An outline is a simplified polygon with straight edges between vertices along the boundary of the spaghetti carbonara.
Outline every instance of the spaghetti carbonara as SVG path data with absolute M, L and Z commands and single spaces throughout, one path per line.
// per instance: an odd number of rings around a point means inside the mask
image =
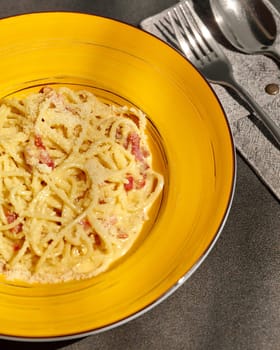
M 56 89 L 46 86 L 37 93 L 31 94 L 22 99 L 5 99 L 0 102 L 0 272 L 10 279 L 19 279 L 31 282 L 57 282 L 94 276 L 106 270 L 111 263 L 125 254 L 139 235 L 144 223 L 148 218 L 147 212 L 162 190 L 164 177 L 152 169 L 152 160 L 145 133 L 146 119 L 142 111 L 132 108 L 105 104 L 88 91 L 75 91 L 65 87 Z

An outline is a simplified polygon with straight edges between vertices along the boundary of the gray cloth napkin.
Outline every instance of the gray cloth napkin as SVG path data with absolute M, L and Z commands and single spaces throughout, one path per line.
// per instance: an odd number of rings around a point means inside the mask
M 280 151 L 268 139 L 265 135 L 265 131 L 255 117 L 250 116 L 248 111 L 229 92 L 219 85 L 213 84 L 212 86 L 224 108 L 230 124 L 236 148 L 252 167 L 253 169 L 279 200 L 280 198 Z M 280 67 L 271 59 L 262 55 L 248 55 L 235 51 L 229 49 L 223 46 L 223 50 L 233 65 L 233 72 L 236 79 L 269 114 L 278 126 L 280 126 L 280 92 L 276 95 L 270 95 L 265 92 L 265 87 L 269 84 L 274 83 L 280 85 Z M 160 27 L 160 20 L 167 16 L 168 8 L 162 12 L 144 20 L 140 24 L 141 28 L 165 40 L 158 28 Z M 272 12 L 276 20 L 279 34 L 276 40 L 276 46 L 280 53 L 280 15 L 270 2 L 265 0 L 265 2 Z

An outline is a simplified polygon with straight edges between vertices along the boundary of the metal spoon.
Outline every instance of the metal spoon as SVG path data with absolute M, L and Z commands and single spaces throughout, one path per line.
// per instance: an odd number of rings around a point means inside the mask
M 275 49 L 274 45 L 277 34 L 277 27 L 273 15 L 265 4 L 260 0 L 210 0 L 210 5 L 217 23 L 227 40 L 236 48 L 243 52 L 253 54 L 262 54 L 267 55 L 278 61 L 280 64 L 280 55 Z

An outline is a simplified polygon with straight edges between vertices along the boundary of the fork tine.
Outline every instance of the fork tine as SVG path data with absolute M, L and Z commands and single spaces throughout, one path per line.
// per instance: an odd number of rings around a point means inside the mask
M 177 39 L 182 49 L 186 56 L 187 56 L 190 60 L 193 55 L 193 54 L 187 42 L 181 32 L 172 15 L 171 11 L 168 11 L 168 16 L 170 20 L 172 27 L 174 31 L 175 36 Z M 186 35 L 187 35 L 185 26 L 184 25 L 184 24 L 179 17 L 175 7 L 173 10 L 180 24 Z
M 158 21 L 159 22 L 154 24 L 155 27 L 159 32 L 165 39 L 167 42 L 168 43 L 175 47 L 175 48 L 180 49 L 179 43 L 178 42 L 172 30 L 172 26 L 170 22 L 166 19 L 168 18 L 163 18 L 165 19 L 161 19 Z
M 195 38 L 194 42 L 196 43 L 195 46 L 199 46 L 201 50 L 198 49 L 197 53 L 202 50 L 201 54 L 209 54 L 209 48 L 206 43 L 203 35 L 207 33 L 201 33 L 200 29 L 199 28 L 194 19 L 192 11 L 189 4 L 186 2 L 184 3 L 184 7 L 183 4 L 178 5 L 181 13 L 182 18 L 183 16 L 182 23 L 183 21 L 187 22 L 193 35 Z
M 222 50 L 219 46 L 206 26 L 191 6 L 188 1 L 184 1 L 178 6 L 180 7 L 194 34 L 201 47 L 205 52 L 205 53 L 209 53 L 209 49 L 213 52 L 218 54 L 222 56 L 224 56 L 224 54 Z
M 183 50 L 186 54 L 186 55 L 190 60 L 194 55 L 198 55 L 200 53 L 200 49 L 197 44 L 197 43 L 189 29 L 186 25 L 187 21 L 183 17 L 181 11 L 179 11 L 175 6 L 174 11 L 174 13 L 185 35 L 185 37 L 182 35 L 178 27 L 173 19 L 171 20 L 174 22 L 171 22 L 173 26 L 175 34 Z

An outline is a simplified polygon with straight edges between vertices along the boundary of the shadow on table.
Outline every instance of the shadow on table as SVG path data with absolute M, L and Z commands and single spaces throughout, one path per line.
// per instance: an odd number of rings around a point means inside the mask
M 0 340 L 0 349 L 7 350 L 18 350 L 16 349 L 25 350 L 39 350 L 37 349 L 44 350 L 57 350 L 72 344 L 82 339 L 74 339 L 76 340 L 71 340 L 55 342 L 24 342 L 16 341 Z

